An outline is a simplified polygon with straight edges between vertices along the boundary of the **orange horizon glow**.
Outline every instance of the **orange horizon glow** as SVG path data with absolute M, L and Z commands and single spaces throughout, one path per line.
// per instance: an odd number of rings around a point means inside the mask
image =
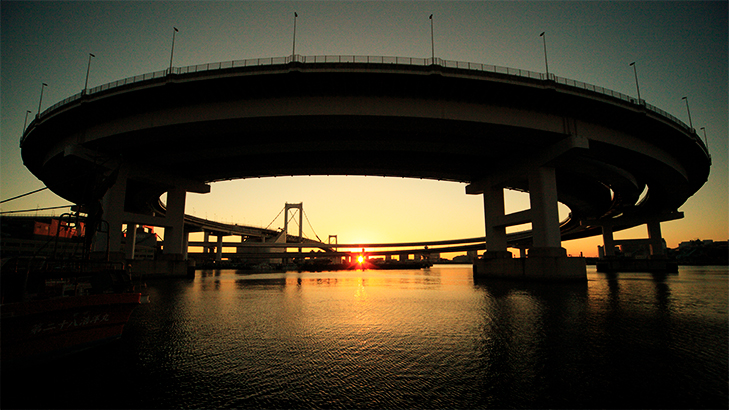
M 371 243 L 392 243 L 436 241 L 480 237 L 484 236 L 483 201 L 481 196 L 464 195 L 464 184 L 439 181 L 376 177 L 313 176 L 249 179 L 214 183 L 211 194 L 187 196 L 186 213 L 218 222 L 252 226 L 266 226 L 286 202 L 302 202 L 306 213 L 317 235 L 326 242 L 327 235 L 337 235 L 339 244 L 360 245 L 352 247 L 333 246 L 342 251 L 351 251 L 353 255 L 382 249 L 361 247 Z M 682 242 L 697 239 L 728 240 L 723 220 L 705 221 L 698 212 L 689 212 L 686 205 L 680 209 L 686 213 L 685 219 L 661 223 L 662 234 L 668 248 L 675 249 Z M 603 245 L 602 235 L 562 242 L 562 246 L 570 256 L 598 257 L 598 247 Z M 528 193 L 505 190 L 505 210 L 507 214 L 531 208 Z M 615 240 L 648 238 L 646 225 L 639 226 L 615 233 Z M 560 221 L 567 217 L 570 209 L 559 203 Z M 466 252 L 441 252 L 441 258 L 450 259 Z M 309 238 L 316 238 L 310 226 L 305 224 L 304 235 Z M 190 241 L 202 241 L 202 233 L 191 233 Z M 711 229 L 692 230 L 696 225 L 711 223 Z M 511 227 L 509 231 L 517 231 L 530 228 L 526 225 Z M 238 242 L 238 238 L 226 237 L 223 242 Z M 519 250 L 510 248 L 514 257 L 519 257 Z M 236 207 L 235 203 L 247 203 L 245 208 Z M 354 197 L 367 197 L 366 201 L 351 199 Z M 281 220 L 270 227 L 283 226 Z M 250 196 L 258 198 L 255 202 L 248 201 Z M 320 198 L 329 198 L 325 203 Z

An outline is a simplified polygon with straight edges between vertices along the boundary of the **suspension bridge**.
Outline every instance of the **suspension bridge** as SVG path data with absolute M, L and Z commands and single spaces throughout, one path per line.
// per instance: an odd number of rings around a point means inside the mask
M 362 243 L 338 244 L 336 235 L 330 235 L 326 243 L 315 232 L 302 203 L 286 203 L 274 219 L 264 228 L 257 228 L 211 221 L 186 215 L 186 230 L 204 232 L 204 241 L 187 241 L 188 256 L 203 263 L 210 261 L 236 263 L 255 261 L 272 260 L 279 264 L 284 261 L 313 262 L 320 260 L 328 260 L 334 263 L 348 264 L 356 261 L 361 256 L 365 259 L 382 256 L 385 261 L 438 260 L 441 253 L 485 250 L 485 237 L 475 238 L 394 243 Z M 307 237 L 304 230 L 304 220 L 312 235 L 317 239 Z M 283 228 L 271 229 L 277 221 L 283 221 Z M 298 230 L 298 234 L 289 233 L 289 226 L 295 226 Z M 233 239 L 226 241 L 225 237 Z

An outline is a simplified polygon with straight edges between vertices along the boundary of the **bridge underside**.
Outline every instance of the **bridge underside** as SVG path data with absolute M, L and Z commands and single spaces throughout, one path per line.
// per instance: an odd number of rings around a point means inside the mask
M 117 227 L 123 222 L 159 224 L 175 232 L 165 247 L 171 253 L 182 253 L 185 192 L 208 192 L 207 182 L 239 178 L 298 175 L 374 175 L 436 179 L 467 183 L 467 193 L 484 195 L 487 247 L 486 264 L 506 266 L 506 246 L 529 248 L 532 261 L 545 257 L 545 269 L 551 269 L 551 258 L 564 258 L 560 241 L 601 234 L 611 241 L 612 232 L 649 222 L 653 237 L 661 230 L 654 225 L 677 217 L 677 209 L 707 180 L 710 161 L 692 129 L 687 131 L 668 119 L 646 111 L 645 106 L 591 93 L 551 81 L 437 67 L 397 67 L 390 65 L 291 64 L 281 66 L 170 76 L 85 97 L 33 122 L 24 136 L 22 153 L 26 166 L 58 195 L 77 203 L 93 203 L 103 196 L 103 209 Z M 529 191 L 533 209 L 517 215 L 503 214 L 503 188 Z M 532 221 L 533 232 L 505 235 L 505 227 Z M 557 220 L 557 200 L 571 208 L 569 219 Z M 158 197 L 168 192 L 167 213 L 160 217 Z M 531 271 L 526 265 L 515 270 Z

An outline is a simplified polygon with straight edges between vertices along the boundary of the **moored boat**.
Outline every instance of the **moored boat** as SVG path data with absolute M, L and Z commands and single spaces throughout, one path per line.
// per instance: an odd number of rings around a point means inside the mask
M 135 307 L 140 304 L 141 293 L 135 292 L 130 277 L 121 264 L 114 265 L 107 262 L 75 262 L 52 265 L 44 262 L 42 269 L 29 269 L 24 272 L 2 270 L 2 304 L 0 308 L 0 359 L 5 363 L 41 360 L 70 354 L 120 337 L 124 327 Z
M 12 303 L 2 305 L 2 344 L 0 348 L 3 363 L 16 361 L 44 359 L 73 353 L 120 337 L 124 327 L 134 309 L 140 302 L 141 293 L 108 293 L 92 295 L 72 296 Z

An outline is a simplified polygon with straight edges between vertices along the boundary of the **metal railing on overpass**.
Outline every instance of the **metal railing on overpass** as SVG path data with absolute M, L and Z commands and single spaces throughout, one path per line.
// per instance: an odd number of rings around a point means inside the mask
M 49 113 L 62 106 L 78 100 L 85 95 L 91 95 L 119 87 L 174 75 L 234 69 L 244 67 L 253 67 L 283 65 L 292 63 L 311 64 L 323 64 L 328 63 L 345 64 L 349 63 L 381 65 L 385 64 L 409 66 L 438 66 L 446 68 L 500 74 L 523 78 L 539 80 L 550 80 L 563 85 L 612 97 L 633 104 L 641 106 L 647 110 L 669 119 L 691 133 L 708 154 L 708 151 L 694 130 L 678 118 L 659 108 L 631 96 L 598 86 L 549 74 L 548 79 L 545 73 L 479 63 L 455 61 L 436 58 L 424 58 L 376 56 L 337 55 L 304 56 L 299 54 L 282 57 L 275 57 L 235 60 L 178 67 L 125 78 L 88 89 L 56 103 L 45 110 L 39 115 L 38 119 L 42 118 Z M 20 140 L 22 146 L 25 135 Z

